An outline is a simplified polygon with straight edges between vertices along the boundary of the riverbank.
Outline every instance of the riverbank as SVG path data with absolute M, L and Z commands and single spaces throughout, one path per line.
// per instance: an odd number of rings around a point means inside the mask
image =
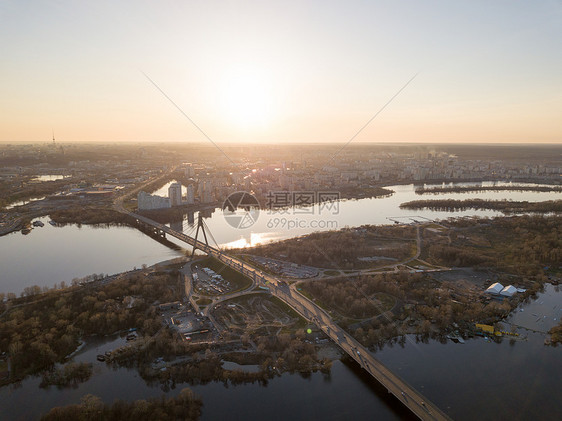
M 430 187 L 422 187 L 416 188 L 415 193 L 419 195 L 427 194 L 448 193 L 482 192 L 485 191 L 526 191 L 549 192 L 562 192 L 562 187 L 558 186 L 535 186 L 513 185 L 496 185 L 492 186 L 452 186 Z

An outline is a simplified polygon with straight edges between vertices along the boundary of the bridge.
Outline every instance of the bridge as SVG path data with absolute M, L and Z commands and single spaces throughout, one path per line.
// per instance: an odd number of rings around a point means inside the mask
M 327 312 L 298 292 L 294 286 L 290 286 L 286 283 L 271 275 L 266 273 L 239 259 L 228 255 L 219 249 L 143 216 L 130 212 L 119 206 L 118 210 L 134 218 L 138 224 L 151 227 L 157 235 L 170 235 L 219 260 L 233 269 L 247 276 L 258 285 L 267 286 L 272 295 L 282 300 L 303 317 L 315 324 L 345 352 L 419 418 L 423 420 L 450 420 L 450 418 L 435 405 L 371 355 L 367 349 L 335 323 Z

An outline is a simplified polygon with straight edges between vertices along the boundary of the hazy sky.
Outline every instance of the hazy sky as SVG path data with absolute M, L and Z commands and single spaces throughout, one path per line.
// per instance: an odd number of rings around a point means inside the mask
M 562 0 L 376 1 L 44 1 L 0 1 L 0 141 L 49 141 L 53 128 L 58 141 L 199 141 L 205 139 L 144 76 L 144 71 L 216 142 L 243 141 L 301 142 L 312 141 L 345 142 L 416 73 L 420 75 L 357 137 L 356 142 L 562 142 Z

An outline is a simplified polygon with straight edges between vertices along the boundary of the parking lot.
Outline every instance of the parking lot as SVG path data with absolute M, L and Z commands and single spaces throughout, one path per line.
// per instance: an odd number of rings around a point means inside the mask
M 209 268 L 196 265 L 193 265 L 192 270 L 192 275 L 194 283 L 194 289 L 196 293 L 207 295 L 218 295 L 231 292 L 233 288 L 230 281 L 226 280 L 222 275 L 217 273 Z
M 314 277 L 318 276 L 319 271 L 317 268 L 279 260 L 275 259 L 258 256 L 249 256 L 252 261 L 257 263 L 265 268 L 267 271 L 284 277 L 301 279 Z

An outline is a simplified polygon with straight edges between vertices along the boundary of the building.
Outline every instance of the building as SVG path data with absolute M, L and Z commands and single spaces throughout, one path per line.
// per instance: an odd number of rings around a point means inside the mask
M 138 193 L 137 199 L 138 201 L 137 205 L 139 210 L 150 210 L 157 209 L 170 208 L 170 200 L 167 198 L 150 194 L 143 191 Z
M 500 293 L 500 295 L 504 296 L 509 297 L 513 296 L 517 291 L 517 290 L 514 286 L 510 285 L 503 288 L 503 289 Z
M 502 284 L 496 282 L 496 283 L 493 284 L 484 291 L 484 293 L 488 294 L 499 295 L 502 291 L 504 288 Z
M 195 197 L 194 188 L 192 184 L 191 184 L 187 186 L 186 190 L 186 203 L 189 204 L 194 204 L 195 202 Z
M 182 203 L 182 188 L 181 183 L 177 182 L 171 184 L 168 189 L 169 200 L 172 207 L 176 206 L 180 206 Z
M 206 179 L 203 183 L 202 193 L 201 198 L 202 203 L 210 203 L 214 201 L 213 192 L 213 185 L 212 181 Z
M 185 170 L 185 174 L 187 178 L 193 178 L 195 175 L 195 171 L 193 165 L 190 163 L 189 162 L 186 166 Z

